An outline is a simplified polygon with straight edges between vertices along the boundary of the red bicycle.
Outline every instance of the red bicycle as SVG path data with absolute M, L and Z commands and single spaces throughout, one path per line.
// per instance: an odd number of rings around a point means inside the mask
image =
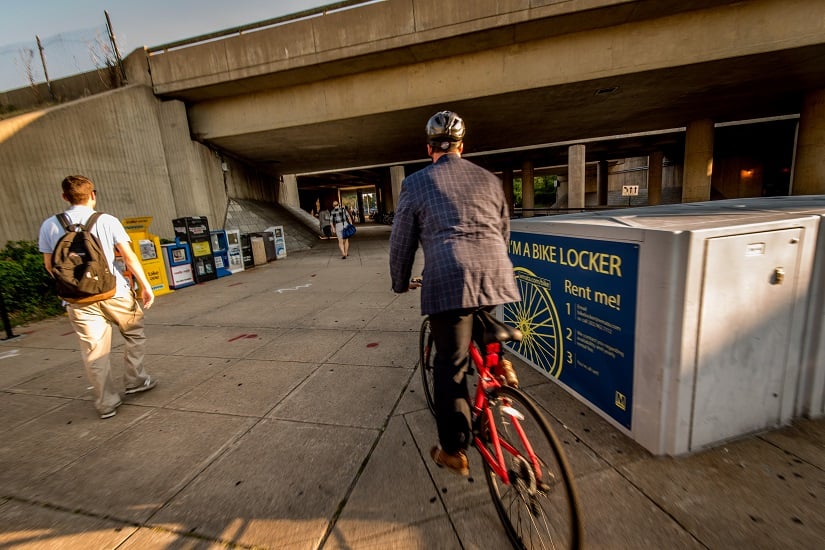
M 521 340 L 521 332 L 499 321 L 486 311 L 480 310 L 474 316 L 473 336 L 470 346 L 470 358 L 478 375 L 472 407 L 473 444 L 481 456 L 487 482 L 495 507 L 510 540 L 516 549 L 551 548 L 577 549 L 582 547 L 583 536 L 577 494 L 571 472 L 561 444 L 535 402 L 519 389 L 506 384 L 505 369 L 502 363 L 504 342 Z M 420 334 L 420 365 L 427 404 L 434 415 L 433 361 L 436 354 L 429 318 L 422 322 Z

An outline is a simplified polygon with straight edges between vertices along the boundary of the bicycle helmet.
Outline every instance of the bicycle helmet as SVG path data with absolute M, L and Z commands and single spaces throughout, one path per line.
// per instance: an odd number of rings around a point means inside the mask
M 456 113 L 449 111 L 441 111 L 432 116 L 429 120 L 426 126 L 426 131 L 428 142 L 432 147 L 437 149 L 446 150 L 450 148 L 451 144 L 461 142 L 465 134 L 465 128 L 464 121 Z

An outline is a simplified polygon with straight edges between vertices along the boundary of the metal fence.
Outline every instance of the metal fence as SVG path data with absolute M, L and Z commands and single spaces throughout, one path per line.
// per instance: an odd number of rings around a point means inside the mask
M 39 45 L 35 35 L 28 41 L 0 46 L 0 91 L 22 88 L 46 81 L 46 73 L 49 79 L 57 79 L 93 70 L 104 65 L 107 57 L 112 54 L 105 21 L 99 25 L 86 29 L 61 33 L 46 37 L 40 37 Z

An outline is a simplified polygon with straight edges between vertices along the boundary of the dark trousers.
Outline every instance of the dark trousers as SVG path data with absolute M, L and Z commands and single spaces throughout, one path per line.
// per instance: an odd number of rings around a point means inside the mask
M 471 428 L 471 415 L 466 375 L 468 371 L 469 355 L 468 350 L 472 335 L 473 313 L 477 308 L 453 310 L 429 316 L 435 346 L 434 371 L 434 395 L 439 442 L 445 452 L 453 454 L 468 447 L 472 439 Z

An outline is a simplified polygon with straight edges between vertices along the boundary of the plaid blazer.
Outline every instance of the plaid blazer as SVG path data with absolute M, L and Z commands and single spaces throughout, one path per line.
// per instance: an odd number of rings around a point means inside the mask
M 496 305 L 518 301 L 520 298 L 508 253 L 509 213 L 501 182 L 496 176 L 455 154 L 440 156 L 437 162 L 405 178 L 394 217 L 390 243 L 390 271 L 393 291 L 402 292 L 407 291 L 416 250 L 421 243 L 425 261 L 421 299 L 422 314 L 428 315 L 451 310 Z

